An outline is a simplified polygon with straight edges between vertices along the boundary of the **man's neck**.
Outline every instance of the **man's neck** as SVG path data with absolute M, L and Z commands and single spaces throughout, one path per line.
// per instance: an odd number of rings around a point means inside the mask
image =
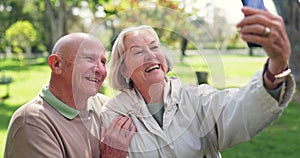
M 59 88 L 50 84 L 49 87 L 49 91 L 58 99 L 67 105 L 75 109 L 80 110 L 86 110 L 87 108 L 87 98 L 81 97 L 83 96 L 74 97 L 72 90 L 73 89 L 67 90 L 65 89 L 67 88 Z

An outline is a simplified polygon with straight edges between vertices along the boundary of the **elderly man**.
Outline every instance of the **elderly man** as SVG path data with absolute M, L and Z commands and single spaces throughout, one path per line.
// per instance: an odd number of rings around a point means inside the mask
M 80 33 L 72 33 L 59 39 L 55 45 L 51 54 L 48 59 L 48 63 L 52 71 L 49 85 L 42 88 L 38 96 L 18 109 L 14 114 L 9 125 L 4 157 L 20 157 L 24 158 L 41 157 L 67 157 L 90 158 L 104 157 L 109 155 L 117 157 L 125 157 L 127 152 L 119 149 L 127 149 L 131 139 L 135 132 L 135 127 L 131 127 L 131 120 L 126 117 L 120 117 L 115 119 L 108 130 L 102 130 L 102 135 L 113 142 L 110 143 L 120 144 L 118 148 L 112 148 L 104 143 L 100 143 L 101 130 L 100 111 L 102 105 L 108 98 L 97 92 L 106 77 L 106 66 L 105 49 L 98 39 L 91 35 Z

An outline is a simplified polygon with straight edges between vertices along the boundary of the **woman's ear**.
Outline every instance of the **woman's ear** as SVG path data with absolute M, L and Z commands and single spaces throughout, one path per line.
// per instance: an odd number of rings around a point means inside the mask
M 128 78 L 129 76 L 127 72 L 124 64 L 120 67 L 120 71 L 123 78 Z
M 56 54 L 51 54 L 48 59 L 48 64 L 50 67 L 53 73 L 57 74 L 61 74 L 63 71 L 62 72 L 63 68 L 63 61 L 61 57 Z

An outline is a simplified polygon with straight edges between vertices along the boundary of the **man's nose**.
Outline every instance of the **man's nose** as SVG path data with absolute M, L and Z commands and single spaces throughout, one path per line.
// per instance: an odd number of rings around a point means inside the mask
M 106 70 L 106 68 L 104 64 L 100 61 L 96 62 L 95 63 L 94 70 L 97 72 L 102 72 L 100 71 Z

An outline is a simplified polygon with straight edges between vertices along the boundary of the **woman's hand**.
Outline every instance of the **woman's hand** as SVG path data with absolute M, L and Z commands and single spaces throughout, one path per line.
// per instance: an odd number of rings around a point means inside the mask
M 114 119 L 106 131 L 103 127 L 101 133 L 100 148 L 101 156 L 103 158 L 109 157 L 110 158 L 117 158 L 126 157 L 127 153 L 128 147 L 136 131 L 136 128 L 133 123 L 131 119 L 125 116 L 118 116 L 118 117 Z
M 242 10 L 245 16 L 237 25 L 242 39 L 248 42 L 260 44 L 266 52 L 269 58 L 268 70 L 274 75 L 282 73 L 288 66 L 288 61 L 290 57 L 291 53 L 291 49 L 289 40 L 285 30 L 284 22 L 281 16 L 274 15 L 269 12 L 265 10 L 254 9 L 247 7 L 243 7 Z M 265 84 L 267 88 L 273 89 L 277 87 L 279 83 L 273 83 L 268 80 L 265 76 L 264 78 Z

